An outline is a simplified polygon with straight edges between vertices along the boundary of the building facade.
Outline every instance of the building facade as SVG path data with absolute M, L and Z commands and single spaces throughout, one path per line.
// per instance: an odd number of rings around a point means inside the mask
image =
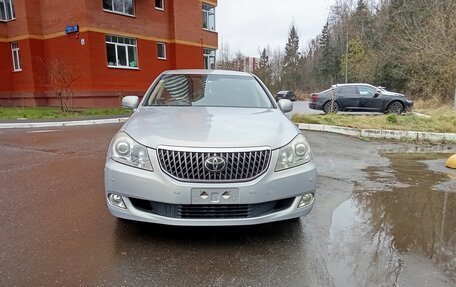
M 246 57 L 244 60 L 244 70 L 242 71 L 250 73 L 255 73 L 259 66 L 259 58 L 251 57 Z
M 55 83 L 68 82 L 74 94 L 74 106 L 82 107 L 119 106 L 121 96 L 133 94 L 141 96 L 145 92 L 152 80 L 164 70 L 191 68 L 214 68 L 218 37 L 215 26 L 215 14 L 216 0 L 26 0 L 0 0 L 0 105 L 49 106 L 59 105 L 58 90 L 62 88 Z
M 218 64 L 218 68 L 221 69 L 225 69 L 244 72 L 250 73 L 254 73 L 258 70 L 259 66 L 260 59 L 259 58 L 243 56 L 244 55 L 237 55 L 235 58 L 224 62 L 219 62 Z

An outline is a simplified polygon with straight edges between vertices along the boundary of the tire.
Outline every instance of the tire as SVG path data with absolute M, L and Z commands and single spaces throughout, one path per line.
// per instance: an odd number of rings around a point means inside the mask
M 333 113 L 337 113 L 339 110 L 339 104 L 335 101 L 334 100 L 334 105 L 332 107 L 332 112 L 331 109 L 331 101 L 329 101 L 325 103 L 323 107 L 323 110 L 325 114 Z
M 385 113 L 390 114 L 395 114 L 399 115 L 404 111 L 404 107 L 402 103 L 398 101 L 394 101 L 388 105 L 386 109 Z

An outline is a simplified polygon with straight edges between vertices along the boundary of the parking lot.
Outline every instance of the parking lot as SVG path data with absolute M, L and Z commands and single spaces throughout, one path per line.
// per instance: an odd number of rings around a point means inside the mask
M 442 166 L 449 153 L 456 153 L 456 146 L 438 147 L 439 153 L 411 154 L 402 153 L 414 149 L 414 145 L 363 141 L 359 139 L 324 133 L 303 132 L 311 142 L 319 171 L 316 206 L 310 215 L 299 220 L 247 227 L 187 228 L 118 221 L 107 212 L 103 187 L 103 169 L 107 146 L 120 125 L 108 125 L 46 129 L 0 130 L 0 231 L 0 286 L 456 286 L 456 173 Z

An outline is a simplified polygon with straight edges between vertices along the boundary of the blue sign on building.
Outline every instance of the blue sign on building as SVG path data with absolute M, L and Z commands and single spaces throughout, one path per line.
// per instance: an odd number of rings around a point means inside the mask
M 65 28 L 65 32 L 66 34 L 75 33 L 79 32 L 79 25 L 71 25 L 73 26 L 68 26 Z

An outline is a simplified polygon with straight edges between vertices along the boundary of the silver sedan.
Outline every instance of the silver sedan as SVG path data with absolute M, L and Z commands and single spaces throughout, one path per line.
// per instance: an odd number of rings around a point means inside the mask
M 292 102 L 283 99 L 277 103 L 262 82 L 255 76 L 247 73 L 207 70 L 177 70 L 164 72 L 152 84 L 140 102 L 137 96 L 123 97 L 123 105 L 134 110 L 133 114 L 111 141 L 105 166 L 105 192 L 109 211 L 116 217 L 132 220 L 171 225 L 206 226 L 249 225 L 296 218 L 309 214 L 314 204 L 316 189 L 316 167 L 309 144 L 304 135 L 282 113 L 292 111 Z

